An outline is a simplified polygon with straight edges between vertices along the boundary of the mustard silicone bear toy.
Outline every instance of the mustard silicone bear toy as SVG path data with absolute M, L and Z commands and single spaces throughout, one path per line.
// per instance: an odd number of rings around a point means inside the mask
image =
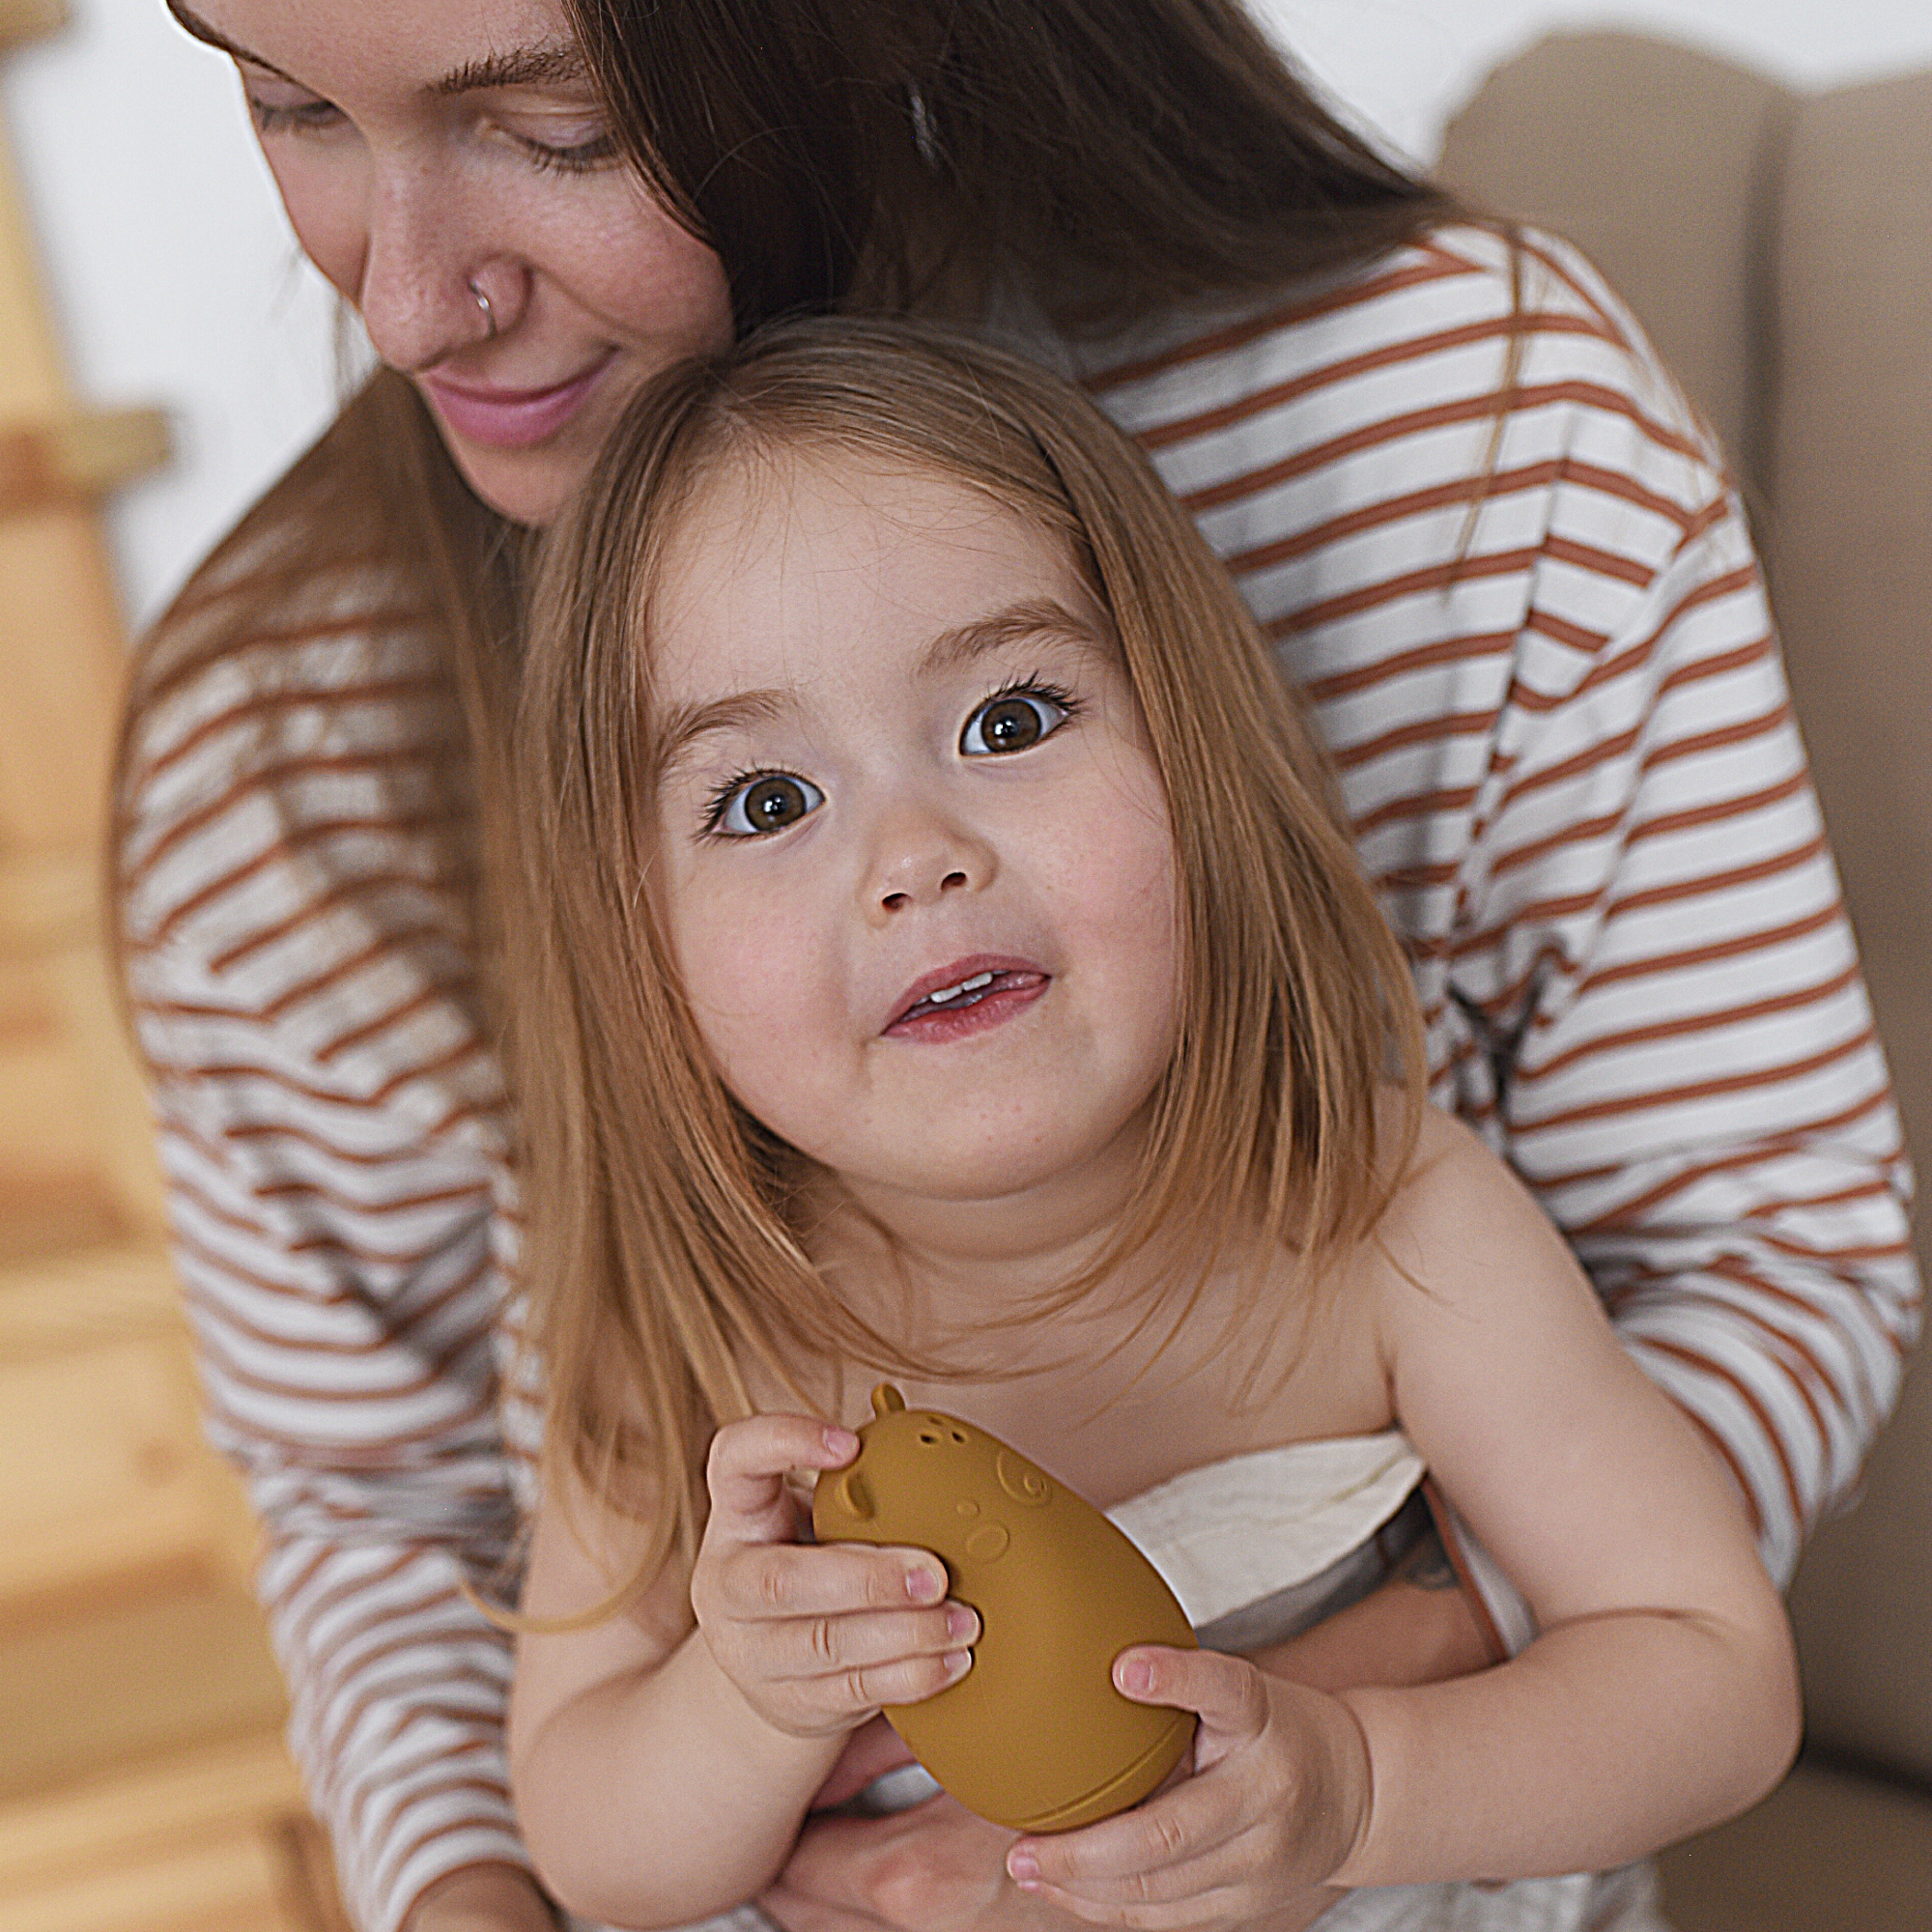
M 1018 1831 L 1065 1831 L 1122 1811 L 1153 1791 L 1189 1747 L 1197 1719 L 1192 1713 L 1132 1702 L 1113 1688 L 1111 1666 L 1121 1650 L 1140 1642 L 1192 1648 L 1197 1640 L 1177 1599 L 1147 1558 L 1101 1512 L 982 1430 L 934 1409 L 907 1409 L 898 1389 L 883 1383 L 871 1394 L 875 1416 L 859 1430 L 862 1448 L 853 1464 L 818 1476 L 811 1508 L 816 1539 L 923 1548 L 945 1562 L 952 1597 L 978 1610 L 982 1627 L 968 1675 L 925 1701 L 885 1708 L 888 1719 L 924 1768 L 955 1800 L 994 1823 Z

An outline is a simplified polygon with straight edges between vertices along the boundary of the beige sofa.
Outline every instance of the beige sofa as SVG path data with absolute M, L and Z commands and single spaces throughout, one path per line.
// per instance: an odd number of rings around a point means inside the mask
M 1623 292 L 1726 443 L 1764 547 L 1797 701 L 1917 1158 L 1932 1188 L 1932 72 L 1808 96 L 1705 55 L 1630 35 L 1595 34 L 1546 40 L 1494 73 L 1451 128 L 1439 172 L 1473 201 L 1563 232 L 1586 249 Z M 1753 1814 L 1668 1856 L 1669 1911 L 1682 1932 L 1932 1932 L 1932 1358 L 1910 1375 L 1901 1409 L 1870 1463 L 1861 1503 L 1819 1533 L 1792 1594 L 1807 1682 L 1807 1749 L 1791 1780 Z M 1932 1241 L 1921 1219 L 1918 1253 L 1932 1279 Z

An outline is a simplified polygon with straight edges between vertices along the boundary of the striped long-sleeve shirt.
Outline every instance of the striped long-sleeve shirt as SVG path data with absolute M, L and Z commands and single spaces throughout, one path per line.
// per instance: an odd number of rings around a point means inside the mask
M 1519 310 L 1503 241 L 1459 227 L 1321 291 L 1078 358 L 1078 373 L 1194 513 L 1303 688 L 1335 756 L 1360 849 L 1415 963 L 1435 1097 L 1475 1123 L 1526 1179 L 1578 1251 L 1637 1359 L 1706 1430 L 1749 1502 L 1770 1567 L 1787 1576 L 1807 1527 L 1846 1490 L 1891 1402 L 1918 1320 L 1903 1149 L 1746 527 L 1710 440 L 1616 300 L 1573 251 L 1532 237 Z M 206 582 L 149 646 L 124 849 L 130 990 L 154 1077 L 181 1269 L 201 1351 L 213 1435 L 245 1471 L 270 1534 L 260 1582 L 294 1696 L 292 1734 L 361 1926 L 391 1932 L 428 1883 L 469 1862 L 524 1861 L 507 1800 L 500 1732 L 508 1649 L 458 1587 L 502 1563 L 516 1491 L 502 1374 L 514 1222 L 502 1080 L 478 1019 L 460 884 L 448 877 L 430 774 L 453 728 L 419 613 L 367 571 L 313 585 L 277 624 L 213 651 L 224 585 Z

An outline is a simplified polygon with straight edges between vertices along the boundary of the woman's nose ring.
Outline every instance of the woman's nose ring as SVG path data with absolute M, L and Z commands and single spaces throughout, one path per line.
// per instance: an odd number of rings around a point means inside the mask
M 494 338 L 497 332 L 497 325 L 490 299 L 477 284 L 475 277 L 470 277 L 468 283 L 469 289 L 482 312 L 486 325 L 486 341 Z

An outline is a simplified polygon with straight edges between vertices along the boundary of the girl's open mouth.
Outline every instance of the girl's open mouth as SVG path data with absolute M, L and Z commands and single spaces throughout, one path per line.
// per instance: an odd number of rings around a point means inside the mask
M 941 983 L 924 989 L 917 987 L 883 1032 L 887 1037 L 938 1042 L 961 1037 L 1002 1023 L 1032 1005 L 1050 984 L 1050 976 L 1034 967 L 987 964 L 966 972 L 950 968 Z

